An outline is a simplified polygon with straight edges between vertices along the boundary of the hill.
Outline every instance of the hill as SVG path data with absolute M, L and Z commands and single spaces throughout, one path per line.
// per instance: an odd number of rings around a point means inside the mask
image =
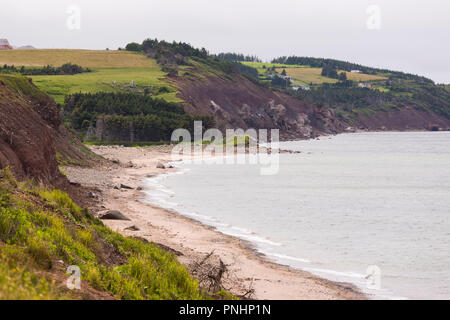
M 124 51 L 69 50 L 35 50 L 29 51 L 13 50 L 9 51 L 0 51 L 0 65 L 30 66 L 35 67 L 51 65 L 60 66 L 66 63 L 72 63 L 83 67 L 92 69 L 92 73 L 88 74 L 82 73 L 71 76 L 32 76 L 33 82 L 43 91 L 49 94 L 57 103 L 63 105 L 65 96 L 75 93 L 115 92 L 132 91 L 142 92 L 146 89 L 152 91 L 154 95 L 169 101 L 176 102 L 180 101 L 176 96 L 176 89 L 172 88 L 163 80 L 166 75 L 154 59 L 149 59 L 141 54 Z M 166 88 L 161 92 L 161 88 Z
M 173 253 L 164 250 L 154 244 L 137 239 L 126 238 L 104 226 L 102 222 L 80 207 L 64 192 L 56 188 L 64 188 L 74 195 L 87 194 L 87 190 L 71 185 L 59 170 L 59 164 L 77 160 L 77 164 L 82 161 L 86 164 L 103 160 L 93 156 L 80 142 L 64 129 L 54 102 L 26 78 L 15 75 L 0 75 L 0 299 L 26 300 L 31 299 L 98 299 L 102 300 L 123 299 L 137 300 L 146 299 L 205 299 L 209 296 L 200 290 L 197 281 L 191 277 L 186 268 L 178 263 Z M 66 285 L 68 266 L 78 265 L 81 273 L 81 290 L 70 291 Z
M 281 57 L 269 63 L 260 62 L 258 58 L 239 54 L 227 54 L 211 55 L 203 48 L 197 49 L 188 44 L 147 39 L 140 44 L 132 43 L 127 46 L 128 51 L 38 50 L 13 54 L 0 52 L 0 62 L 7 61 L 11 64 L 44 65 L 52 60 L 61 63 L 71 62 L 86 68 L 92 68 L 92 72 L 72 75 L 49 75 L 31 76 L 36 85 L 55 99 L 61 109 L 65 108 L 69 98 L 77 94 L 109 93 L 109 101 L 114 101 L 118 94 L 142 95 L 182 105 L 185 111 L 193 117 L 213 117 L 215 126 L 221 128 L 279 128 L 283 139 L 308 138 L 322 134 L 339 133 L 349 127 L 370 130 L 396 130 L 427 129 L 437 124 L 442 128 L 450 127 L 450 97 L 447 89 L 423 77 L 389 70 L 373 68 L 338 60 L 298 57 Z M 120 117 L 122 133 L 116 130 L 99 138 L 112 143 L 118 137 L 127 141 L 159 141 L 168 136 L 155 133 L 150 136 L 135 133 L 142 129 L 135 128 L 136 119 L 111 106 L 105 114 L 84 114 L 84 122 L 74 127 L 83 139 L 97 129 L 97 119 L 108 116 Z M 74 124 L 76 113 L 81 111 L 75 106 L 64 111 L 65 124 Z M 161 128 L 161 132 L 175 125 L 176 121 L 169 125 L 151 125 Z M 94 105 L 85 105 L 85 112 L 90 113 Z M 189 121 L 183 125 L 189 127 Z

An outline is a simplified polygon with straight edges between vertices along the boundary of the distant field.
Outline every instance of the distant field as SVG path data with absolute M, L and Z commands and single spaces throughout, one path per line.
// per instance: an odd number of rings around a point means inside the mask
M 367 74 L 346 72 L 347 78 L 348 80 L 359 81 L 370 81 L 383 80 L 387 80 L 388 78 L 383 76 L 375 75 L 371 75 Z M 338 71 L 341 72 L 343 71 Z
M 273 68 L 271 67 L 280 68 L 287 68 L 285 69 L 292 68 L 303 68 L 303 66 L 297 65 L 289 65 L 274 63 L 253 62 L 240 62 L 243 64 L 254 68 L 258 70 L 258 74 L 261 78 L 262 77 L 264 76 L 268 68 Z
M 165 87 L 169 88 L 171 92 L 160 94 L 156 96 L 172 102 L 181 102 L 176 96 L 177 92 L 166 83 L 164 79 L 166 75 L 154 59 L 150 59 L 140 54 L 123 51 L 66 50 L 13 50 L 9 51 L 0 51 L 0 64 L 6 64 L 18 66 L 42 66 L 50 64 L 54 66 L 59 66 L 68 62 L 91 68 L 94 72 L 60 76 L 30 76 L 39 88 L 53 97 L 57 103 L 62 104 L 66 95 L 79 92 L 86 93 L 92 93 L 101 91 L 112 92 L 122 91 L 123 86 L 129 84 L 133 81 L 137 86 L 141 86 L 157 88 Z
M 122 68 L 149 67 L 151 64 L 150 60 L 140 54 L 124 51 L 89 50 L 47 49 L 49 50 L 12 50 L 0 51 L 0 64 L 5 64 L 19 66 L 43 66 L 47 65 L 60 66 L 65 63 L 69 62 L 80 65 L 84 67 L 95 68 Z
M 291 68 L 285 69 L 288 76 L 290 76 L 294 84 L 308 85 L 312 83 L 312 84 L 333 83 L 337 82 L 337 80 L 322 76 L 322 68 L 316 68 L 302 67 L 300 68 Z M 275 70 L 279 73 L 283 72 L 283 67 Z
M 112 82 L 122 85 L 128 84 L 132 81 L 139 86 L 153 86 L 156 88 L 164 87 L 169 87 L 162 79 L 166 76 L 155 63 L 156 67 L 138 68 L 128 68 L 98 69 L 91 73 L 84 73 L 71 76 L 32 76 L 33 81 L 39 88 L 53 97 L 57 103 L 63 103 L 66 95 L 79 92 L 86 93 L 91 92 L 91 93 L 103 91 L 108 92 L 117 92 L 121 90 L 113 86 Z M 157 96 L 168 101 L 175 102 L 182 101 L 176 97 L 176 92 L 172 88 L 173 92 L 165 93 Z
M 288 65 L 276 63 L 250 62 L 241 62 L 246 65 L 257 69 L 260 77 L 262 78 L 265 74 L 268 68 L 275 67 L 277 72 L 281 74 L 282 70 L 286 68 L 286 74 L 291 77 L 294 85 L 302 85 L 330 83 L 336 83 L 337 80 L 321 76 L 322 68 L 312 68 L 307 66 L 295 65 Z M 346 72 L 348 80 L 359 81 L 365 81 L 386 80 L 387 78 L 383 76 L 363 74 L 361 74 Z
M 295 68 L 286 68 L 286 74 L 291 77 L 294 82 L 298 82 L 301 84 L 311 84 L 334 83 L 338 80 L 322 76 L 322 68 L 297 67 Z M 387 80 L 387 78 L 382 76 L 375 75 L 361 74 L 356 73 L 346 72 L 348 80 L 358 81 L 356 82 L 364 81 Z M 277 72 L 280 73 L 282 72 L 283 68 L 276 68 Z M 346 71 L 338 71 L 339 73 Z

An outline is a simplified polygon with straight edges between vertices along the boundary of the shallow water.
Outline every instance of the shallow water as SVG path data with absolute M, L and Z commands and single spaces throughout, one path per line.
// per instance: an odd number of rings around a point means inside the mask
M 282 143 L 282 149 L 302 150 L 301 154 L 280 154 L 280 172 L 273 176 L 260 176 L 260 167 L 253 165 L 207 165 L 181 164 L 179 173 L 149 179 L 148 201 L 177 211 L 216 228 L 220 231 L 252 242 L 258 250 L 276 261 L 309 271 L 332 280 L 352 282 L 375 298 L 427 298 L 450 299 L 450 132 L 425 132 L 421 133 L 374 133 L 346 134 L 314 140 Z M 367 267 L 377 265 L 381 271 L 381 289 L 367 289 L 365 279 Z

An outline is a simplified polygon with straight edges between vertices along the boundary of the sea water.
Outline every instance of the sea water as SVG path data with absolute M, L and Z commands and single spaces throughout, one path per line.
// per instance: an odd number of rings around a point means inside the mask
M 246 240 L 267 257 L 280 263 L 304 270 L 331 280 L 353 283 L 373 298 L 450 299 L 450 132 L 423 132 L 389 133 L 343 134 L 316 140 L 283 142 L 280 148 L 301 151 L 301 154 L 280 154 L 280 172 L 272 176 L 262 176 L 257 165 L 217 165 L 180 164 L 177 173 L 148 179 L 147 200 L 153 203 L 178 212 L 215 228 L 219 231 Z M 368 269 L 374 265 L 379 271 L 379 287 L 367 286 Z

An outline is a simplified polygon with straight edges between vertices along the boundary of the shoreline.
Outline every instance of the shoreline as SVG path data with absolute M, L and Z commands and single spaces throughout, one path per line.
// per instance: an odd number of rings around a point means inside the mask
M 340 283 L 321 278 L 308 272 L 278 263 L 256 250 L 256 246 L 249 241 L 224 234 L 212 227 L 177 212 L 159 207 L 144 200 L 144 179 L 178 170 L 174 168 L 157 169 L 157 164 L 172 162 L 169 145 L 145 148 L 130 148 L 114 146 L 90 147 L 92 151 L 116 163 L 95 168 L 64 167 L 70 181 L 98 190 L 98 199 L 91 210 L 98 214 L 108 210 L 118 210 L 132 221 L 102 220 L 106 226 L 126 236 L 139 237 L 168 249 L 176 254 L 180 263 L 186 266 L 190 271 L 198 276 L 198 267 L 200 263 L 212 268 L 224 265 L 226 270 L 221 280 L 224 289 L 239 297 L 262 300 L 330 300 L 369 299 L 354 284 Z M 136 227 L 140 230 L 130 230 L 129 227 Z M 121 184 L 130 188 L 120 188 Z

